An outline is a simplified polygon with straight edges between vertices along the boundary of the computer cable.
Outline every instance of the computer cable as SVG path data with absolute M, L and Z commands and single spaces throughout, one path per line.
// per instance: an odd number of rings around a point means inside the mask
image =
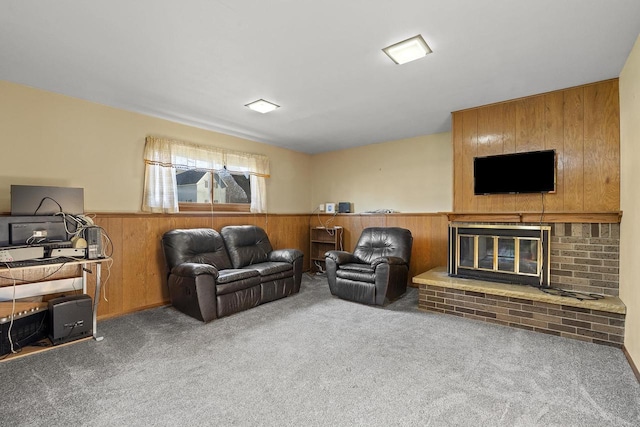
M 326 273 L 324 269 L 319 261 L 314 261 L 315 267 L 319 270 L 315 273 L 321 275 L 327 274 Z
M 101 279 L 101 284 L 103 296 L 103 298 L 105 302 L 109 302 L 108 298 L 107 297 L 107 288 L 111 274 L 111 268 L 113 264 L 113 258 L 109 257 L 106 262 L 107 262 L 106 267 L 107 265 L 107 274 L 106 279 L 102 280 Z
M 11 317 L 9 326 L 8 331 L 8 338 L 10 350 L 12 354 L 19 352 L 14 349 L 14 345 L 13 340 L 11 335 L 14 322 L 15 315 L 16 301 L 16 292 L 17 282 L 10 267 L 6 266 L 10 274 L 10 280 L 12 280 L 12 302 Z
M 14 277 L 11 271 L 11 267 L 9 263 L 3 261 L 0 265 L 4 265 L 6 269 L 10 272 L 11 276 L 12 277 L 8 277 L 0 275 L 0 278 L 3 279 L 18 281 L 21 283 L 37 283 L 51 277 L 57 273 L 66 266 L 67 262 L 61 263 L 56 270 L 35 280 L 23 279 L 18 279 Z
M 45 200 L 49 199 L 50 200 L 54 202 L 58 207 L 60 212 L 62 212 L 62 208 L 60 204 L 54 199 L 50 197 L 46 196 L 42 198 L 38 206 L 34 212 L 33 214 L 34 216 L 38 214 L 37 213 L 42 206 Z
M 20 340 L 15 342 L 14 345 L 15 352 L 12 354 L 16 354 L 22 351 L 23 346 L 22 342 L 28 342 L 29 339 L 38 334 L 42 332 L 44 325 L 45 325 L 46 315 L 41 317 L 39 326 L 34 330 L 31 334 L 21 338 Z M 39 345 L 36 343 L 28 344 L 34 346 Z M 43 347 L 48 346 L 45 344 L 39 344 Z M 16 345 L 19 348 L 15 348 Z
M 606 296 L 598 294 L 586 292 L 571 290 L 567 290 L 559 288 L 553 287 L 537 287 L 543 292 L 552 295 L 556 296 L 567 297 L 576 299 L 580 301 L 591 300 L 597 300 L 604 299 Z

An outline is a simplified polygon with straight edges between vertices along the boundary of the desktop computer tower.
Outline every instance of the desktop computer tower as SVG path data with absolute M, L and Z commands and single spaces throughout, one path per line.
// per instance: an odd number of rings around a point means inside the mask
M 56 345 L 87 337 L 92 334 L 92 298 L 85 294 L 81 295 L 77 295 L 54 298 L 48 302 L 49 322 L 50 330 L 49 337 L 52 343 Z
M 103 257 L 102 242 L 102 235 L 100 227 L 89 227 L 84 230 L 85 239 L 87 243 L 87 259 L 95 259 Z

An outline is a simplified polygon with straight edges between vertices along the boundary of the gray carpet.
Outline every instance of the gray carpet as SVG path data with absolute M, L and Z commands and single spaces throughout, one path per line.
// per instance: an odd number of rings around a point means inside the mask
M 0 426 L 69 426 L 153 425 L 234 426 L 254 425 L 329 426 L 636 426 L 640 425 L 640 388 L 621 350 L 449 316 L 418 311 L 416 289 L 385 308 L 371 307 L 331 297 L 325 278 L 305 276 L 300 294 L 203 325 L 169 307 L 154 309 L 99 323 L 102 342 L 88 341 L 0 364 L 1 403 Z

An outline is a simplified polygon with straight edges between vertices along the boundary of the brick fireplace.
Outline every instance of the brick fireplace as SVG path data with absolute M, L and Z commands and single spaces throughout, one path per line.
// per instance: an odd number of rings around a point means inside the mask
M 460 275 L 460 269 L 451 275 L 451 266 L 436 268 L 414 277 L 413 282 L 419 286 L 419 308 L 426 311 L 442 313 L 559 336 L 618 347 L 623 344 L 626 308 L 618 296 L 620 223 L 554 223 L 548 225 L 549 235 L 546 249 L 541 242 L 533 245 L 528 240 L 530 236 L 523 236 L 524 248 L 538 246 L 548 260 L 548 267 L 540 267 L 542 274 L 548 271 L 549 286 L 563 289 L 604 295 L 603 299 L 585 300 L 546 293 L 534 286 L 508 284 L 504 282 L 519 283 L 510 276 L 516 269 L 516 249 L 501 252 L 495 245 L 499 243 L 500 235 L 487 231 L 483 236 L 491 236 L 488 240 L 474 235 L 472 239 L 468 237 L 465 249 L 457 249 L 453 255 L 475 269 L 463 268 L 463 274 L 480 267 L 481 274 L 498 272 L 509 274 L 508 278 L 473 277 Z M 468 231 L 461 223 L 461 236 L 470 236 L 475 227 Z M 462 256 L 458 253 L 465 251 L 474 256 Z M 508 227 L 526 224 L 500 224 Z M 509 259 L 500 264 L 500 257 Z M 534 271 L 525 267 L 525 271 Z

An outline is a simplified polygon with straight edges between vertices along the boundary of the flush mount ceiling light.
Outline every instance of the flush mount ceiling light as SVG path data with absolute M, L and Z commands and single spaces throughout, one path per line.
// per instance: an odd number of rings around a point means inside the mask
M 275 110 L 280 107 L 280 106 L 262 99 L 260 99 L 245 105 L 247 107 L 250 109 L 264 114 Z
M 413 37 L 382 49 L 396 64 L 403 64 L 423 57 L 432 52 L 432 51 L 420 34 Z

